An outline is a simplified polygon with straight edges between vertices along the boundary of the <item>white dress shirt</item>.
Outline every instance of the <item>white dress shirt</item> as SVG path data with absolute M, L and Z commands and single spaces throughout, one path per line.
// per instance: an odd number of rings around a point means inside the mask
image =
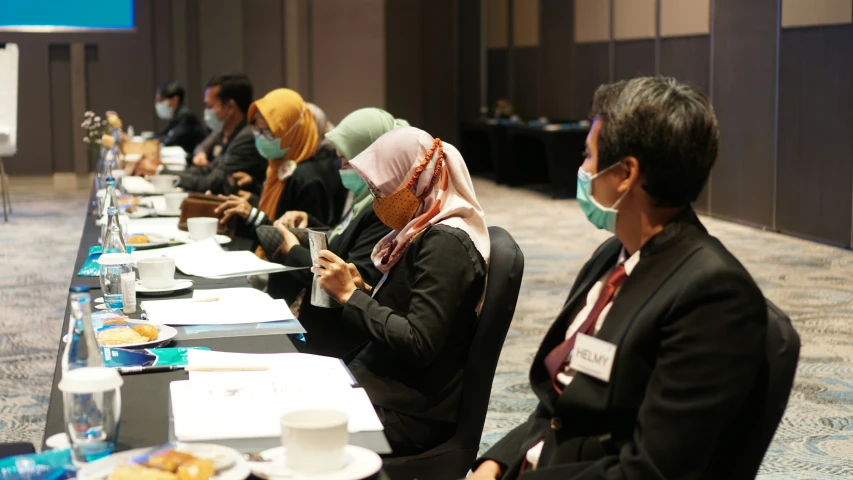
M 627 253 L 623 248 L 617 265 L 607 271 L 592 287 L 588 293 L 585 306 L 581 309 L 572 322 L 566 332 L 566 339 L 571 338 L 588 317 L 599 297 L 604 284 L 618 265 L 624 265 L 626 276 L 630 276 L 640 259 L 640 254 L 639 250 L 626 259 Z M 536 469 L 545 441 L 540 441 L 527 452 L 526 459 L 532 469 Z M 562 371 L 558 373 L 556 378 L 558 382 L 565 386 L 573 380 L 575 372 L 568 369 L 567 364 Z M 597 335 L 603 324 L 612 305 L 612 300 L 603 307 L 596 323 L 593 334 Z M 613 298 L 617 296 L 621 289 L 621 285 L 614 294 Z

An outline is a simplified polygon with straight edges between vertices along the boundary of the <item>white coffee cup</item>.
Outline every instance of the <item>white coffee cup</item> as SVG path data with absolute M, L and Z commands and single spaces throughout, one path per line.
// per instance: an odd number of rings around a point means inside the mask
M 173 175 L 155 175 L 150 177 L 150 181 L 154 187 L 155 191 L 158 193 L 163 193 L 172 191 L 180 182 L 180 177 Z
M 152 257 L 138 260 L 137 265 L 139 273 L 139 277 L 143 287 L 155 289 L 158 288 L 165 288 L 169 287 L 174 283 L 175 267 L 175 259 L 168 257 Z
M 183 192 L 173 192 L 169 193 L 165 193 L 164 197 L 166 205 L 168 211 L 173 212 L 180 210 L 181 206 L 183 202 L 188 196 L 188 194 Z
M 281 429 L 282 443 L 285 448 L 286 465 L 292 472 L 310 474 L 334 472 L 343 468 L 344 450 L 348 442 L 348 416 L 345 412 L 329 409 L 313 409 L 311 410 L 297 410 L 286 413 L 281 417 Z
M 209 217 L 195 217 L 187 220 L 187 227 L 191 239 L 197 241 L 215 237 L 218 227 L 219 221 L 217 218 Z

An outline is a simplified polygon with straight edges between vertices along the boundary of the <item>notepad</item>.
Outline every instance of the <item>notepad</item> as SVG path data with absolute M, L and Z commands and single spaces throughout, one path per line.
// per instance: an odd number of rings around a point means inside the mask
M 233 302 L 223 301 L 201 302 L 190 299 L 174 299 L 172 300 L 158 300 L 142 302 L 141 307 L 146 313 L 150 323 L 160 325 L 228 325 L 271 322 L 295 319 L 285 300 L 272 300 L 257 302 Z
M 301 267 L 291 267 L 262 260 L 252 252 L 246 251 L 233 251 L 223 252 L 208 256 L 187 255 L 176 258 L 176 267 L 185 274 L 209 278 L 221 279 L 230 277 L 273 273 L 301 269 Z

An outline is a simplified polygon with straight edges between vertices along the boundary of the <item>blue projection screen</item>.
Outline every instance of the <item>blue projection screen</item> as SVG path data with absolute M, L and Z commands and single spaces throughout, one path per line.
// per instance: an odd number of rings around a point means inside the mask
M 89 30 L 130 30 L 134 29 L 133 0 L 0 0 L 0 30 L 43 32 Z

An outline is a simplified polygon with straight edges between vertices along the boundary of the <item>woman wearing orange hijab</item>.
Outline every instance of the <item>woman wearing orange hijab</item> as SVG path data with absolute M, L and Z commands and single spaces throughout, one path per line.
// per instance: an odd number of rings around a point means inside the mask
M 253 208 L 247 199 L 233 196 L 217 208 L 216 213 L 221 214 L 223 223 L 233 216 L 240 216 L 252 230 L 261 225 L 268 225 L 289 210 L 298 210 L 307 212 L 326 224 L 336 224 L 347 195 L 336 170 L 331 164 L 333 159 L 326 149 L 318 149 L 319 134 L 310 108 L 298 93 L 292 90 L 282 88 L 274 90 L 250 106 L 247 115 L 254 131 L 256 147 L 259 153 L 269 161 L 266 178 L 257 208 Z

